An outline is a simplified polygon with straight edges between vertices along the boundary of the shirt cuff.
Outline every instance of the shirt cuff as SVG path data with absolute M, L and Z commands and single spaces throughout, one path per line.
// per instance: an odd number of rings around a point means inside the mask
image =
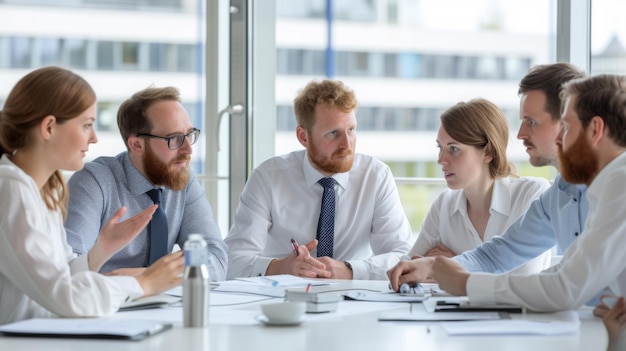
M 75 257 L 69 261 L 70 271 L 73 274 L 80 272 L 87 271 L 89 271 L 88 260 L 88 254 L 84 254 L 77 257 Z
M 265 276 L 268 267 L 271 262 L 275 258 L 265 257 L 259 257 L 254 264 L 253 269 L 250 276 L 252 277 L 257 276 Z
M 369 280 L 369 273 L 367 267 L 367 266 L 364 260 L 360 260 L 358 261 L 349 261 L 352 267 L 353 278 L 351 279 L 356 280 Z
M 496 283 L 497 275 L 485 273 L 473 273 L 469 276 L 466 287 L 467 295 L 471 303 L 484 304 L 492 304 L 496 303 L 495 293 L 496 289 Z
M 117 282 L 118 286 L 123 287 L 120 291 L 121 295 L 121 302 L 133 300 L 143 296 L 144 292 L 139 282 L 135 277 L 127 276 L 111 276 L 106 278 L 108 278 L 113 280 Z

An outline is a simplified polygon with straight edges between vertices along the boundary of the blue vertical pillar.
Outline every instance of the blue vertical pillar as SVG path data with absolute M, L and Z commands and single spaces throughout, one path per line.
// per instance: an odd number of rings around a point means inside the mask
M 197 76 L 200 82 L 204 81 L 205 47 L 203 38 L 206 36 L 204 23 L 206 8 L 203 1 L 199 1 L 197 6 L 198 26 L 198 41 L 196 45 L 196 61 L 195 63 Z M 200 126 L 203 130 L 207 129 L 204 124 L 205 122 L 203 117 L 205 108 L 203 101 L 205 95 L 204 88 L 204 84 L 198 84 L 198 99 L 195 103 L 195 115 L 191 116 L 193 125 Z M 196 157 L 197 161 L 190 166 L 196 174 L 204 174 L 205 172 L 203 163 L 204 163 L 206 148 L 201 151 L 200 157 Z M 205 140 L 207 139 L 205 135 Z
M 327 32 L 327 43 L 325 55 L 326 71 L 326 76 L 329 78 L 333 78 L 335 75 L 335 64 L 334 53 L 332 45 L 332 32 L 333 10 L 333 0 L 326 0 L 326 10 Z

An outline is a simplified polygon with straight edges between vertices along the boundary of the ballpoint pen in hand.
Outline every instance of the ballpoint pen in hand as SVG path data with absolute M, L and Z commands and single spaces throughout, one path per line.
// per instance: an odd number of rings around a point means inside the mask
M 297 257 L 299 254 L 298 250 L 299 246 L 297 242 L 294 238 L 291 238 L 291 244 L 293 248 L 294 252 L 294 253 Z

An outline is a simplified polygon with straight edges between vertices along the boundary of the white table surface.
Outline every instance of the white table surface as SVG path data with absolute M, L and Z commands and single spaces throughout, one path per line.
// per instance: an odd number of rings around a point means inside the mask
M 607 343 L 606 332 L 601 320 L 593 317 L 589 308 L 583 308 L 577 311 L 581 320 L 581 326 L 578 334 L 559 336 L 450 336 L 435 322 L 378 322 L 377 317 L 380 312 L 389 310 L 408 311 L 411 305 L 407 303 L 381 303 L 350 301 L 341 301 L 336 313 L 308 314 L 305 322 L 298 326 L 286 327 L 266 327 L 255 319 L 260 313 L 260 303 L 279 302 L 283 299 L 266 299 L 261 302 L 243 302 L 262 299 L 248 296 L 226 296 L 213 292 L 211 296 L 212 304 L 223 303 L 241 303 L 227 306 L 211 306 L 209 328 L 182 328 L 182 307 L 116 313 L 112 318 L 152 319 L 172 322 L 175 328 L 139 341 L 5 337 L 0 336 L 0 350 L 91 351 L 196 350 L 284 350 L 289 351 L 302 350 L 321 351 L 344 350 L 389 350 L 393 351 L 412 350 L 426 351 L 430 350 L 447 351 L 466 350 L 497 351 L 584 350 L 605 350 Z M 388 282 L 378 281 L 343 281 L 339 284 L 326 287 L 314 287 L 315 290 L 332 290 L 356 288 L 385 289 Z M 523 316 L 517 315 L 513 318 L 526 318 L 536 320 L 549 320 L 550 314 L 529 314 Z M 422 308 L 419 304 L 412 308 Z

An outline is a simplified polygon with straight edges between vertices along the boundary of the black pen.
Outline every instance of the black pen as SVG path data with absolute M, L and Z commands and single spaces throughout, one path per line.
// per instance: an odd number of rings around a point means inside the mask
M 299 254 L 298 250 L 299 246 L 297 242 L 294 238 L 291 238 L 290 240 L 294 251 L 294 253 L 297 257 Z

